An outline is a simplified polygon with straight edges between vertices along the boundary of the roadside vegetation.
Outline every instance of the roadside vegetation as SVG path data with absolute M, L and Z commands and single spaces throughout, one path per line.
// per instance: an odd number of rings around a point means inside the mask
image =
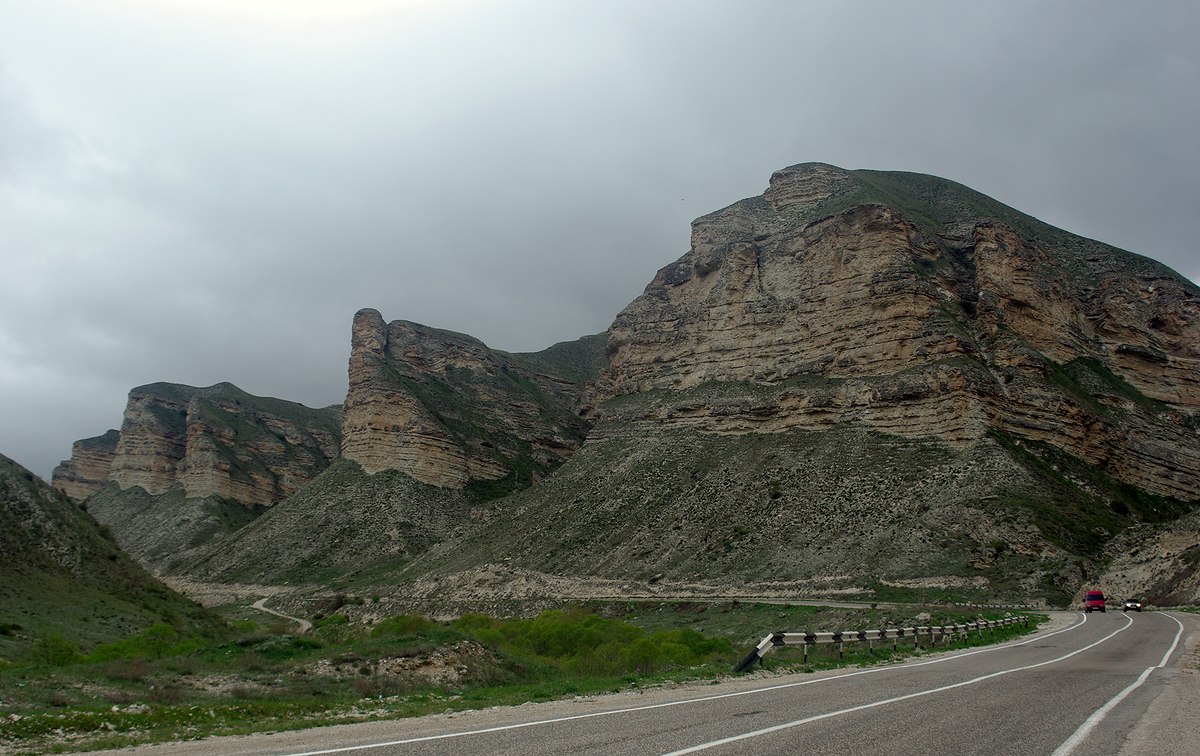
M 37 637 L 24 656 L 0 661 L 0 753 L 45 753 L 88 750 L 136 744 L 427 714 L 605 693 L 624 689 L 723 677 L 762 636 L 775 630 L 865 629 L 911 624 L 940 624 L 1003 616 L 1003 611 L 978 614 L 917 607 L 902 609 L 843 609 L 730 602 L 593 602 L 544 612 L 532 618 L 510 620 L 472 613 L 444 623 L 412 615 L 393 616 L 366 626 L 337 611 L 320 617 L 309 635 L 291 635 L 291 624 L 247 619 L 243 608 L 229 608 L 236 635 L 221 642 L 183 636 L 169 624 L 159 623 L 133 636 L 86 650 L 51 632 Z M 881 663 L 924 651 L 906 645 L 868 650 L 847 646 L 844 660 L 830 647 L 817 648 L 805 659 L 790 649 L 769 656 L 762 666 L 767 671 L 810 671 L 848 664 Z M 995 642 L 1026 631 L 1014 629 L 969 639 L 969 643 Z

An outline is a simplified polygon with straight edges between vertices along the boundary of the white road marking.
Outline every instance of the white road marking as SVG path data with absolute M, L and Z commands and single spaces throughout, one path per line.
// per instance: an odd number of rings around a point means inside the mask
M 825 713 L 766 728 L 697 745 L 665 754 L 665 756 L 680 756 L 723 745 L 761 736 L 822 720 L 916 698 L 922 697 L 975 684 L 1006 675 L 1050 665 L 1067 659 L 1102 644 L 1132 626 L 1132 620 L 1126 618 L 1127 625 L 1086 646 L 1059 657 L 1034 664 L 999 671 L 968 680 L 848 708 Z
M 1053 752 L 1052 756 L 1065 756 L 1073 752 L 1086 738 L 1090 733 L 1104 718 L 1107 714 L 1136 689 L 1141 686 L 1155 669 L 1163 668 L 1177 647 L 1184 630 L 1183 624 L 1176 618 L 1165 614 L 1178 624 L 1179 628 L 1171 645 L 1158 665 L 1146 669 L 1135 682 L 1120 692 L 1092 714 L 1060 747 Z
M 756 694 L 841 680 L 900 668 L 891 666 L 872 668 L 829 677 L 770 686 L 743 691 L 627 708 L 547 719 L 445 734 L 417 737 L 362 745 L 293 753 L 285 756 L 320 756 L 460 737 L 497 732 L 599 717 L 617 715 Z M 1087 615 L 1080 615 L 1081 621 L 1064 629 L 1022 641 L 997 645 L 925 661 L 905 664 L 904 668 L 926 666 L 961 659 L 968 656 L 1022 646 L 1077 629 L 1087 622 Z

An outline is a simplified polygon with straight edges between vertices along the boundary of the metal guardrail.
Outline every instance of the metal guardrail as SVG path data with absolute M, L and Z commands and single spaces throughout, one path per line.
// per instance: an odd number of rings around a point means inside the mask
M 964 602 L 956 602 L 950 605 L 958 607 L 993 609 L 1032 609 L 1030 610 L 1044 609 L 1044 607 L 1028 604 L 984 604 Z
M 872 651 L 876 642 L 891 640 L 895 650 L 901 640 L 913 639 L 914 648 L 919 646 L 922 637 L 930 638 L 933 645 L 960 636 L 965 637 L 972 632 L 977 632 L 982 636 L 983 631 L 1020 624 L 1028 628 L 1029 617 L 1021 616 L 995 620 L 983 620 L 969 623 L 937 626 L 919 626 L 873 630 L 810 633 L 804 632 L 774 632 L 764 638 L 735 668 L 735 672 L 745 671 L 756 662 L 761 662 L 763 656 L 778 646 L 795 645 L 803 646 L 805 662 L 811 645 L 838 644 L 839 658 L 844 654 L 844 644 L 848 642 L 866 642 Z

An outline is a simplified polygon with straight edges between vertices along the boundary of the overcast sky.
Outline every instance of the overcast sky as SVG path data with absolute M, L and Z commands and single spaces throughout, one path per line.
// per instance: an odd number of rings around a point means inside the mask
M 1 0 L 0 19 L 0 451 L 45 477 L 76 440 L 119 426 L 128 389 L 157 380 L 204 386 L 228 380 L 251 392 L 322 406 L 344 399 L 351 317 L 360 308 L 474 335 L 495 348 L 525 352 L 603 330 L 661 268 L 688 250 L 689 220 L 764 190 L 771 171 L 802 161 L 930 173 L 958 181 L 1058 226 L 1151 256 L 1200 281 L 1196 224 L 1200 216 L 1200 5 L 1192 1 L 885 2 L 622 1 L 472 2 L 465 0 Z

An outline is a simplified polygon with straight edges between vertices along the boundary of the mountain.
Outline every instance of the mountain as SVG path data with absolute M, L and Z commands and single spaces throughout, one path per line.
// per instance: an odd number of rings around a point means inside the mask
M 471 337 L 400 320 L 386 324 L 378 311 L 364 308 L 353 319 L 349 382 L 342 433 L 342 457 L 358 462 L 368 474 L 387 469 L 399 470 L 426 484 L 459 489 L 474 481 L 528 482 L 563 462 L 581 443 L 590 425 L 575 414 L 584 385 L 598 361 L 587 356 L 585 345 L 572 351 L 563 346 L 529 358 L 495 351 Z M 593 351 L 599 355 L 598 340 L 592 339 Z
M 278 503 L 248 524 L 230 516 L 192 541 L 155 534 L 181 513 L 162 500 L 164 485 L 189 502 L 179 466 L 182 426 L 158 399 L 130 405 L 104 488 L 88 500 L 98 513 L 116 500 L 130 512 L 131 484 L 139 483 L 165 512 L 137 554 L 174 552 L 165 568 L 212 580 L 377 581 L 415 600 L 462 606 L 490 597 L 645 592 L 768 592 L 900 597 L 937 590 L 943 597 L 1066 601 L 1086 583 L 1178 598 L 1195 595 L 1199 551 L 1195 523 L 1200 489 L 1200 288 L 1153 260 L 1058 229 L 952 181 L 922 174 L 856 170 L 809 162 L 775 172 L 765 192 L 695 220 L 689 252 L 662 269 L 605 333 L 525 355 L 494 351 L 476 339 L 363 310 L 353 316 L 348 394 L 341 413 L 340 459 L 266 498 Z M 95 480 L 107 454 L 98 440 L 79 453 L 71 482 Z M 204 459 L 261 458 L 247 428 Z
M 8 458 L 0 455 L 0 596 L 0 658 L 23 654 L 31 642 L 49 631 L 84 646 L 122 637 L 165 620 L 185 632 L 210 632 L 220 623 L 197 605 L 181 597 L 146 574 L 81 507 Z
M 662 389 L 686 398 L 688 390 L 710 383 L 746 383 L 775 390 L 755 412 L 706 417 L 699 425 L 708 430 L 818 426 L 850 422 L 909 438 L 934 438 L 962 449 L 994 431 L 1048 443 L 1151 493 L 1193 500 L 1200 497 L 1200 460 L 1195 421 L 1200 402 L 1200 296 L 1195 285 L 1148 259 L 1061 232 L 952 182 L 914 174 L 850 171 L 808 163 L 775 173 L 765 195 L 736 204 L 694 222 L 691 252 L 661 271 L 645 292 L 619 315 L 610 330 L 610 365 L 601 378 L 598 400 L 640 396 Z M 662 422 L 694 424 L 707 407 L 683 408 Z
M 227 382 L 204 388 L 157 382 L 130 391 L 120 432 L 110 431 L 103 436 L 76 442 L 70 459 L 54 469 L 52 485 L 78 500 L 87 499 L 91 514 L 111 528 L 124 548 L 153 569 L 169 572 L 193 550 L 218 534 L 239 528 L 268 506 L 289 496 L 327 467 L 339 455 L 341 407 L 314 409 L 292 402 L 249 394 Z
M 775 173 L 766 192 L 694 221 L 689 253 L 663 269 L 609 328 L 608 362 L 585 401 L 595 426 L 578 452 L 546 484 L 514 494 L 490 522 L 430 550 L 403 574 L 443 597 L 501 565 L 540 574 L 651 582 L 772 585 L 781 581 L 865 594 L 928 586 L 978 596 L 1038 596 L 1062 602 L 1102 568 L 1111 540 L 1133 525 L 1170 522 L 1197 506 L 1200 484 L 1200 289 L 1153 260 L 1061 231 L 951 181 L 918 174 L 846 170 L 823 164 L 802 164 Z
M 542 484 L 580 446 L 591 424 L 578 414 L 586 383 L 595 377 L 602 362 L 604 339 L 598 335 L 561 343 L 537 353 L 515 354 L 493 350 L 472 337 L 404 321 L 385 323 L 379 311 L 364 308 L 353 319 L 341 459 L 253 523 L 195 553 L 199 556 L 185 571 L 203 580 L 268 582 L 326 580 L 348 573 L 405 563 L 493 510 L 494 502 L 510 492 Z

